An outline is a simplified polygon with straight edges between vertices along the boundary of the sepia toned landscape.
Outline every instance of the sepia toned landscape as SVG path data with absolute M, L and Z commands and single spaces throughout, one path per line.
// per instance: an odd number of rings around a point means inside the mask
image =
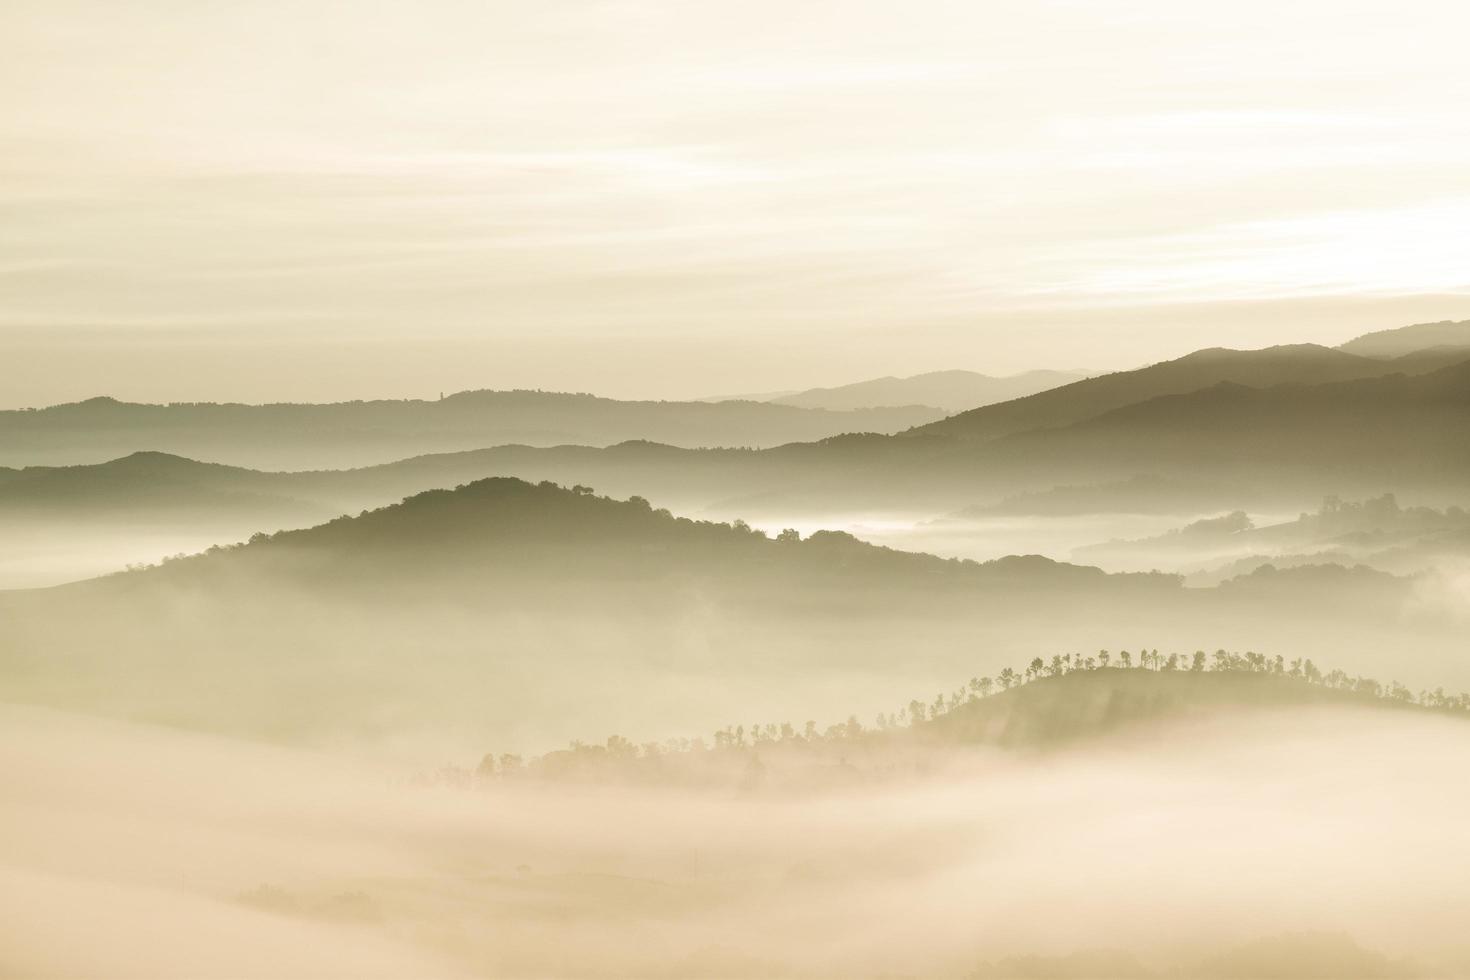
M 1470 77 L 1462 51 L 1470 16 L 1453 4 L 906 3 L 504 2 L 182 4 L 20 0 L 0 11 L 0 976 L 4 978 L 280 978 L 1178 980 L 1470 979 L 1470 455 Z

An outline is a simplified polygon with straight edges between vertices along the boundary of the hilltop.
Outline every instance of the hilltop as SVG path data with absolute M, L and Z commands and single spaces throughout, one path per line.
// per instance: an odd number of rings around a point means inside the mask
M 842 532 L 820 531 L 803 538 L 791 531 L 772 539 L 740 522 L 724 523 L 677 517 L 637 496 L 618 501 L 579 486 L 569 489 L 545 482 L 536 485 L 514 478 L 488 478 L 447 490 L 424 491 L 395 504 L 308 528 L 255 536 L 248 543 L 169 564 L 151 573 L 192 582 L 233 581 L 246 569 L 279 585 L 285 578 L 309 577 L 336 587 L 351 581 L 387 579 L 396 587 L 475 588 L 486 578 L 507 578 L 502 587 L 522 590 L 543 579 L 562 588 L 585 580 L 623 587 L 635 582 L 699 580 L 777 593 L 798 581 L 806 590 L 841 589 L 914 590 L 932 598 L 957 590 L 1086 589 L 1146 586 L 1175 589 L 1178 577 L 1157 575 L 1110 576 L 1092 567 L 1071 565 L 1036 556 L 1016 556 L 983 563 L 946 559 L 870 545 Z

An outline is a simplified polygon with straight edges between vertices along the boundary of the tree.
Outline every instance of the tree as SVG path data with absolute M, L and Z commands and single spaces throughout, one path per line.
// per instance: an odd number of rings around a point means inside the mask
M 798 530 L 790 528 L 785 528 L 776 536 L 776 541 L 788 544 L 801 543 L 801 536 Z

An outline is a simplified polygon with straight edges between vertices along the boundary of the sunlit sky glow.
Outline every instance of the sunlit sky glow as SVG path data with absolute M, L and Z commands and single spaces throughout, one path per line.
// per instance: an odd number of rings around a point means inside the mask
M 125 397 L 250 399 L 423 395 L 460 388 L 525 386 L 668 397 L 782 389 L 957 366 L 1001 374 L 1034 367 L 1120 368 L 1208 345 L 1343 340 L 1364 330 L 1470 315 L 1470 9 L 1457 2 L 944 2 L 503 2 L 472 0 L 254 2 L 11 0 L 0 14 L 0 403 L 40 404 L 106 392 Z

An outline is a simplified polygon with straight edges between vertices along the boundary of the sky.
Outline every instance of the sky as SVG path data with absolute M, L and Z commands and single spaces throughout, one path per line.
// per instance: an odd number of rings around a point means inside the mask
M 316 400 L 419 396 L 469 388 L 531 387 L 661 399 L 782 390 L 938 369 L 1125 368 L 1208 347 L 1342 341 L 1368 330 L 1470 315 L 1470 8 L 1461 2 L 1119 2 L 567 0 L 255 0 L 9 0 L 0 9 L 0 408 L 110 395 L 138 399 Z

